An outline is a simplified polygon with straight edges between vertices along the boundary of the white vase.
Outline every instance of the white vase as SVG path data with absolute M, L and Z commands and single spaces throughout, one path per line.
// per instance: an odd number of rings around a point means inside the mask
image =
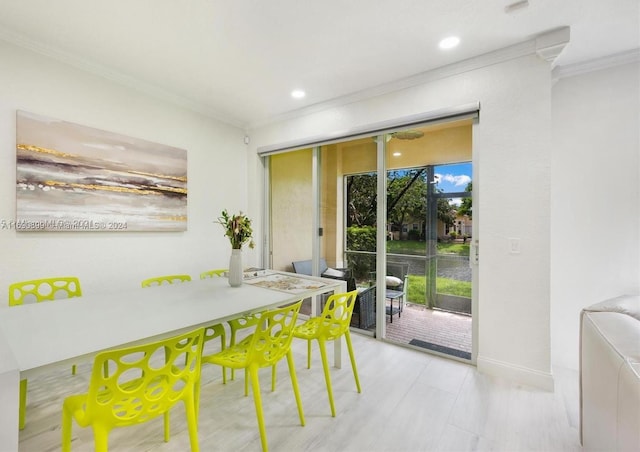
M 230 258 L 228 273 L 228 282 L 231 287 L 240 287 L 243 282 L 242 249 L 232 249 L 232 252 Z

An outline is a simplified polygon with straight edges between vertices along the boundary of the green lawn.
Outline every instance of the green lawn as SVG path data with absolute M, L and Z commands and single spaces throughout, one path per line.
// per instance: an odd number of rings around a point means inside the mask
M 426 243 L 421 241 L 397 240 L 387 241 L 387 252 L 394 254 L 424 255 L 426 251 Z M 450 243 L 437 243 L 437 254 L 452 254 L 464 256 L 469 256 L 469 243 L 464 244 L 462 243 L 452 242 Z
M 467 281 L 461 281 L 448 278 L 436 277 L 436 287 L 437 293 L 471 298 L 471 291 L 472 283 Z M 426 251 L 426 245 L 424 241 L 395 240 L 391 241 L 387 241 L 387 252 L 394 254 L 403 254 L 417 256 L 424 256 Z M 409 279 L 407 291 L 408 300 L 414 303 L 424 304 L 426 288 L 425 277 L 422 275 L 409 275 Z M 438 255 L 450 255 L 469 256 L 469 243 L 452 242 L 446 243 L 439 242 L 437 245 L 437 251 Z
M 436 279 L 436 287 L 437 293 L 460 296 L 462 297 L 471 298 L 471 287 L 472 283 L 467 281 L 461 281 L 448 278 L 438 277 Z M 408 281 L 407 296 L 408 301 L 418 304 L 424 304 L 426 295 L 426 282 L 424 276 L 416 275 L 409 275 Z

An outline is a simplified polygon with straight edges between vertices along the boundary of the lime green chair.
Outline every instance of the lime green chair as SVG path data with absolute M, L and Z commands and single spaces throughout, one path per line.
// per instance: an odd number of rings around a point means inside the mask
M 164 415 L 164 440 L 168 443 L 170 435 L 169 414 L 172 407 L 180 400 L 184 405 L 192 451 L 199 451 L 197 420 L 203 338 L 203 328 L 161 341 L 98 353 L 95 359 L 87 393 L 66 397 L 63 403 L 62 424 L 62 451 L 67 452 L 71 450 L 72 420 L 82 427 L 92 426 L 96 452 L 106 452 L 108 448 L 108 438 L 110 431 L 114 428 L 136 425 Z M 102 371 L 105 364 L 110 367 L 110 377 L 105 377 Z
M 228 322 L 230 329 L 230 346 L 235 345 L 237 337 L 237 331 L 248 328 L 255 327 L 260 320 L 260 313 L 246 315 L 229 321 Z M 223 276 L 227 269 L 215 269 L 200 273 L 200 279 L 205 279 Z M 272 374 L 272 391 L 275 391 L 276 373 L 276 367 L 273 365 Z M 248 384 L 247 371 L 245 368 L 245 396 L 248 396 Z M 223 366 L 223 383 L 226 383 L 226 370 Z M 235 379 L 235 369 L 231 368 L 231 380 Z
M 219 337 L 221 344 L 221 351 L 224 351 L 226 348 L 226 334 L 224 326 L 221 324 L 216 324 L 211 326 L 205 327 L 204 344 L 214 339 Z M 222 371 L 222 376 L 223 384 L 226 384 L 226 370 L 223 366 Z
M 318 341 L 324 372 L 325 379 L 332 416 L 335 417 L 335 408 L 328 361 L 327 359 L 326 346 L 327 341 L 339 340 L 344 335 L 348 349 L 350 359 L 358 393 L 362 393 L 354 356 L 349 327 L 358 291 L 352 291 L 347 293 L 330 295 L 320 316 L 311 318 L 304 323 L 296 327 L 293 332 L 294 337 L 307 340 L 307 368 L 311 368 L 311 341 L 314 339 Z
M 264 312 L 261 316 L 261 321 L 256 326 L 255 332 L 236 344 L 217 354 L 203 357 L 203 363 L 205 362 L 235 369 L 247 369 L 250 378 L 263 451 L 268 452 L 268 447 L 263 412 L 259 380 L 259 369 L 264 367 L 275 366 L 282 358 L 286 357 L 301 425 L 305 426 L 305 421 L 291 349 L 292 333 L 302 301 L 287 306 Z
M 185 282 L 191 281 L 191 276 L 187 274 L 177 274 L 175 275 L 168 275 L 150 278 L 143 280 L 141 284 L 143 288 L 147 287 L 158 286 L 169 284 Z
M 242 316 L 228 321 L 230 328 L 230 348 L 236 344 L 237 336 L 237 332 L 240 330 L 255 327 L 262 321 L 262 313 L 255 313 Z M 247 368 L 245 368 L 245 373 L 244 392 L 245 396 L 248 396 L 249 377 Z M 276 380 L 276 365 L 272 365 L 272 381 L 271 390 L 275 392 Z M 231 380 L 234 380 L 235 376 L 235 369 L 231 368 Z
M 9 286 L 9 306 L 13 306 L 20 305 L 24 303 L 35 302 L 52 301 L 56 299 L 78 297 L 82 295 L 81 286 L 77 277 L 56 277 L 50 278 L 38 279 L 14 283 Z
M 200 279 L 205 279 L 223 276 L 227 269 L 215 269 L 213 270 L 205 271 L 200 274 Z
M 14 283 L 9 286 L 9 293 L 8 300 L 9 306 L 17 306 L 26 303 L 36 303 L 46 301 L 52 301 L 56 299 L 79 297 L 83 294 L 78 277 L 55 277 L 53 278 L 47 278 L 31 280 Z M 19 428 L 24 429 L 26 417 L 27 388 L 28 384 L 27 379 L 22 379 L 20 383 L 19 416 Z M 76 364 L 72 365 L 72 374 L 76 375 Z
M 217 337 L 221 337 L 221 350 L 225 350 L 226 342 L 226 333 L 223 324 L 217 324 L 206 328 L 205 341 L 208 341 Z M 200 274 L 200 279 L 206 279 L 218 277 L 223 276 L 227 269 L 215 269 L 213 270 L 205 271 Z M 223 384 L 226 384 L 226 370 L 223 366 L 222 371 Z

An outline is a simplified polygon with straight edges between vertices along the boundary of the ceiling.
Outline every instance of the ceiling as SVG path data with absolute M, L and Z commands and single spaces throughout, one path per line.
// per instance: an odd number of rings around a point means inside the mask
M 538 34 L 565 26 L 571 29 L 570 41 L 556 60 L 557 66 L 569 65 L 640 48 L 640 2 L 636 0 L 529 0 L 528 6 L 508 12 L 504 8 L 518 0 L 324 0 L 316 3 L 298 0 L 0 0 L 0 39 L 20 45 L 159 96 L 167 98 L 235 125 L 247 127 L 263 124 L 308 107 L 337 102 L 356 93 L 365 93 L 381 86 L 479 55 L 533 39 Z M 448 35 L 458 35 L 462 41 L 454 50 L 441 51 L 437 43 Z M 306 90 L 306 98 L 295 100 L 289 93 L 296 88 Z

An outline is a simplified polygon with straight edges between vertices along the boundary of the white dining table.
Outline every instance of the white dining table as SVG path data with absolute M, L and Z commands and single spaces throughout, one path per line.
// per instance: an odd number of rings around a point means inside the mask
M 260 311 L 328 292 L 346 292 L 345 281 L 304 276 L 303 280 L 310 283 L 294 290 L 279 290 L 246 283 L 236 288 L 230 287 L 226 278 L 213 278 L 185 283 L 129 290 L 121 292 L 85 295 L 81 297 L 10 307 L 0 307 L 0 404 L 0 452 L 18 450 L 18 414 L 19 380 L 45 372 L 53 366 L 75 363 L 91 359 L 100 351 L 160 339 L 201 327 L 225 321 L 249 313 Z M 341 367 L 341 341 L 335 341 L 334 366 Z M 300 278 L 300 275 L 276 272 L 280 275 Z

